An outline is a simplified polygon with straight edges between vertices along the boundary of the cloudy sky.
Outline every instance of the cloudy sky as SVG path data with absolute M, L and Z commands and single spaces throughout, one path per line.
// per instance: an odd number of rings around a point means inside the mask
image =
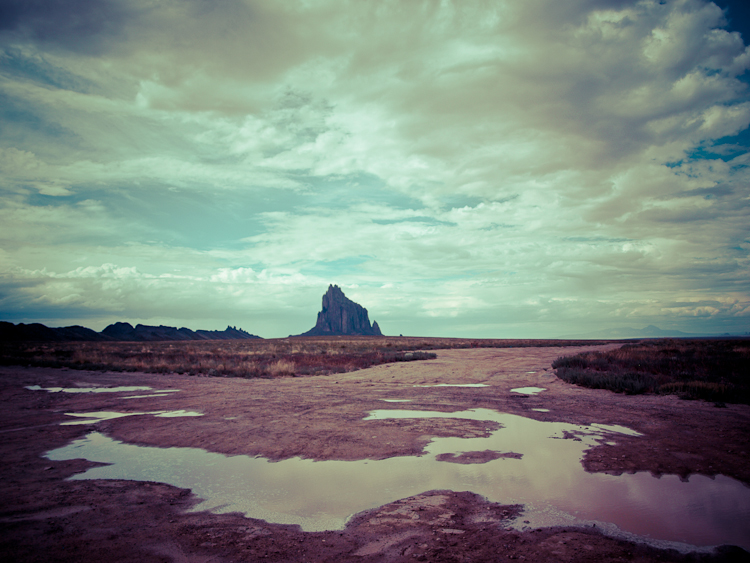
M 367 308 L 386 334 L 470 337 L 553 337 L 627 326 L 714 333 L 750 331 L 750 28 L 743 3 L 690 0 L 380 0 L 1 0 L 0 23 L 0 320 L 60 326 L 79 324 L 99 330 L 116 320 L 217 330 L 233 324 L 265 337 L 279 337 L 311 329 L 329 282 Z

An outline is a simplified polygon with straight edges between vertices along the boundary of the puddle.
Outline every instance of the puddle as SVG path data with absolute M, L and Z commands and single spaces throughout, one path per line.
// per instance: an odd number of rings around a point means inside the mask
M 414 387 L 464 387 L 473 388 L 488 387 L 488 384 L 434 384 L 432 385 L 414 385 Z
M 534 408 L 530 410 L 532 410 L 538 412 L 542 412 L 546 413 L 551 411 L 549 409 L 541 408 Z
M 172 411 L 162 412 L 158 414 L 154 413 L 150 413 L 158 417 L 163 417 L 167 418 L 172 417 L 184 417 L 203 416 L 203 413 L 192 411 L 181 410 Z
M 79 417 L 84 420 L 80 420 L 60 423 L 63 425 L 74 425 L 93 424 L 101 421 L 114 419 L 128 416 L 145 415 L 152 415 L 158 417 L 173 417 L 196 416 L 203 416 L 203 414 L 197 412 L 180 410 L 174 411 L 135 412 L 128 413 L 105 411 L 86 413 L 65 413 L 66 416 Z
M 532 387 L 524 387 L 520 388 L 516 388 L 509 390 L 512 392 L 529 395 L 535 395 L 541 392 L 546 390 L 546 388 Z
M 163 482 L 191 490 L 203 501 L 193 510 L 236 511 L 275 523 L 298 524 L 306 531 L 342 529 L 350 515 L 432 489 L 471 490 L 494 502 L 525 504 L 525 513 L 516 522 L 528 520 L 531 527 L 592 523 L 616 535 L 622 531 L 659 540 L 702 546 L 730 543 L 750 550 L 750 488 L 724 475 L 710 478 L 693 474 L 687 482 L 671 474 L 657 478 L 648 473 L 614 475 L 585 472 L 580 462 L 584 452 L 594 445 L 631 430 L 619 427 L 544 422 L 485 409 L 449 413 L 428 411 L 374 410 L 365 419 L 374 421 L 395 418 L 460 418 L 497 422 L 503 426 L 486 438 L 436 438 L 426 447 L 427 455 L 376 460 L 344 461 L 314 461 L 295 458 L 275 462 L 246 456 L 227 456 L 192 448 L 165 448 L 143 447 L 122 443 L 96 432 L 45 455 L 52 460 L 86 459 L 111 465 L 92 468 L 70 479 L 124 479 Z M 436 458 L 442 455 L 489 451 L 518 453 L 521 459 L 503 458 L 477 464 L 447 463 Z M 581 440 L 559 439 L 573 434 Z
M 393 403 L 410 402 L 413 400 L 409 399 L 381 399 L 381 401 Z
M 141 386 L 120 387 L 110 388 L 97 387 L 89 388 L 71 388 L 55 387 L 43 388 L 38 385 L 33 385 L 24 387 L 29 390 L 36 391 L 41 390 L 51 392 L 80 393 L 91 393 L 114 392 L 123 392 L 146 391 L 151 390 L 151 387 Z
M 91 424 L 105 420 L 108 420 L 122 417 L 147 414 L 138 412 L 132 413 L 109 412 L 103 411 L 102 412 L 92 413 L 65 413 L 66 416 L 81 417 L 84 419 L 80 420 L 60 423 L 62 425 L 74 425 Z
M 617 433 L 638 437 L 643 435 L 643 434 L 623 426 L 615 425 L 608 425 L 602 424 L 594 423 L 589 426 L 596 428 Z
M 43 388 L 38 385 L 34 385 L 24 387 L 29 390 L 36 391 L 40 390 L 50 392 L 79 393 L 99 393 L 122 392 L 152 391 L 152 388 L 147 386 L 129 386 L 113 387 L 109 388 L 105 387 L 75 387 L 71 388 L 55 387 Z M 155 393 L 165 394 L 178 392 L 178 389 L 167 389 L 163 390 L 156 390 Z M 137 398 L 135 397 L 125 397 L 128 398 Z

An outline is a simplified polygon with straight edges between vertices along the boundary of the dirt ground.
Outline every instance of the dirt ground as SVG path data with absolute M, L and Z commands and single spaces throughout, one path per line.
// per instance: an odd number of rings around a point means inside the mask
M 297 456 L 318 460 L 380 459 L 419 454 L 433 437 L 472 437 L 488 435 L 485 422 L 453 419 L 362 420 L 371 410 L 388 408 L 382 399 L 411 399 L 408 408 L 451 412 L 482 407 L 540 420 L 623 425 L 642 433 L 644 437 L 617 436 L 617 445 L 590 448 L 582 462 L 588 471 L 628 472 L 645 470 L 658 474 L 724 474 L 750 485 L 750 406 L 715 404 L 681 400 L 673 396 L 629 396 L 575 387 L 556 379 L 549 364 L 555 359 L 587 348 L 446 349 L 434 360 L 384 365 L 347 374 L 256 380 L 161 374 L 94 372 L 42 368 L 0 367 L 0 439 L 2 491 L 0 495 L 0 560 L 52 562 L 151 561 L 203 562 L 236 561 L 506 561 L 748 561 L 748 552 L 725 547 L 712 554 L 680 554 L 608 537 L 590 528 L 550 528 L 520 531 L 507 526 L 523 507 L 498 505 L 469 492 L 429 491 L 356 515 L 342 532 L 302 532 L 295 526 L 276 525 L 235 514 L 185 511 L 197 502 L 190 491 L 158 483 L 125 481 L 65 480 L 95 464 L 83 460 L 51 461 L 41 455 L 95 430 L 137 445 L 195 447 L 226 454 L 259 455 L 276 461 Z M 89 425 L 61 426 L 68 412 L 181 410 L 199 411 L 205 416 L 180 418 L 126 417 Z M 181 390 L 164 397 L 125 400 L 111 393 L 70 394 L 26 390 L 31 384 L 43 387 L 138 386 Z M 513 387 L 546 387 L 543 395 L 527 396 L 509 392 Z M 485 383 L 487 388 L 414 387 L 442 383 L 454 384 Z M 371 439 L 376 424 L 378 440 Z

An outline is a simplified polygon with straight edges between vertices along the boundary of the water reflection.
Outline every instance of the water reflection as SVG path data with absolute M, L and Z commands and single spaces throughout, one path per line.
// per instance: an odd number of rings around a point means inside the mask
M 193 448 L 150 448 L 120 443 L 97 432 L 46 455 L 53 460 L 83 458 L 112 465 L 93 468 L 72 479 L 126 479 L 163 482 L 190 489 L 204 501 L 196 508 L 240 512 L 272 522 L 298 524 L 307 531 L 341 529 L 349 515 L 432 489 L 469 490 L 496 502 L 526 504 L 525 519 L 533 526 L 572 524 L 583 521 L 609 522 L 630 533 L 696 545 L 736 544 L 750 549 L 750 488 L 730 478 L 693 476 L 686 483 L 675 476 L 654 477 L 647 473 L 614 475 L 584 472 L 580 460 L 586 449 L 601 441 L 616 439 L 617 434 L 629 430 L 621 427 L 587 426 L 544 422 L 483 409 L 455 413 L 388 410 L 373 411 L 366 419 L 449 417 L 494 421 L 503 426 L 486 438 L 436 438 L 427 446 L 427 455 L 376 460 L 316 462 L 295 458 L 273 463 L 265 459 L 242 456 L 230 457 Z M 465 465 L 436 461 L 440 453 L 480 452 L 489 449 L 497 452 L 523 454 L 521 459 L 503 458 L 479 464 Z
M 546 390 L 546 388 L 534 387 L 524 387 L 520 388 L 516 388 L 509 390 L 512 392 L 529 395 L 535 395 L 541 392 Z
M 101 421 L 130 416 L 143 415 L 150 415 L 169 418 L 173 417 L 200 416 L 204 415 L 198 412 L 182 410 L 177 410 L 173 411 L 134 412 L 124 412 L 102 411 L 86 413 L 65 413 L 66 416 L 78 417 L 82 419 L 74 421 L 60 423 L 62 425 L 72 425 L 93 424 Z
M 118 393 L 123 392 L 150 391 L 153 389 L 148 386 L 131 386 L 109 387 L 75 387 L 71 388 L 57 387 L 53 387 L 43 388 L 38 385 L 33 385 L 24 387 L 28 390 L 36 391 L 40 390 L 50 392 L 59 392 L 76 394 L 79 393 Z M 165 389 L 161 390 L 156 390 L 155 393 L 164 394 L 178 392 L 178 389 Z M 137 398 L 135 397 L 124 397 L 127 398 Z M 147 395 L 151 397 L 156 395 Z

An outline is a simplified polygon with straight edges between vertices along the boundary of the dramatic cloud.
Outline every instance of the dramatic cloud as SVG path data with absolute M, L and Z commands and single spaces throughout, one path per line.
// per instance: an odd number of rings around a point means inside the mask
M 86 0 L 73 2 L 6 2 L 0 10 L 0 308 L 4 320 L 84 324 L 98 329 L 112 321 L 166 322 L 205 329 L 236 325 L 263 336 L 283 336 L 309 329 L 328 283 L 336 283 L 367 308 L 386 333 L 462 336 L 546 337 L 649 324 L 691 332 L 747 332 L 750 328 L 750 179 L 748 150 L 750 51 L 743 41 L 742 8 L 725 10 L 704 0 L 566 0 L 321 2 Z

